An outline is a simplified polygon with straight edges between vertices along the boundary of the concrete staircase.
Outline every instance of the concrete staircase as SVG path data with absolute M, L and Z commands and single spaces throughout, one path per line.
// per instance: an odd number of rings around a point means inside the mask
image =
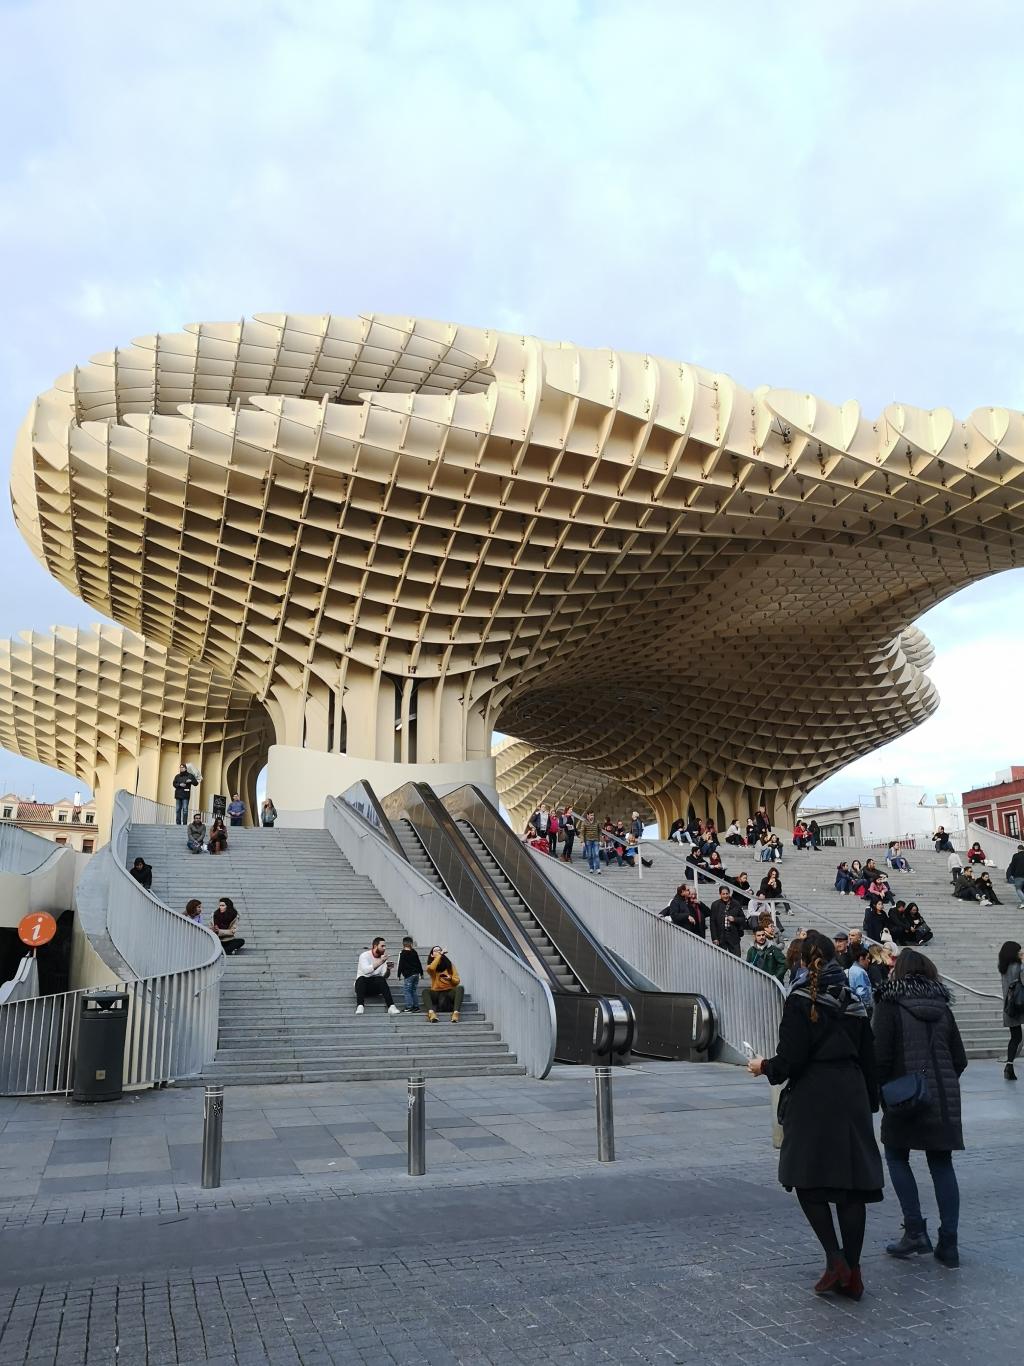
M 523 1074 L 523 1070 L 468 993 L 459 1024 L 442 1015 L 438 1024 L 428 1025 L 422 1013 L 389 1017 L 380 999 L 368 1000 L 364 1016 L 356 1018 L 353 982 L 358 955 L 378 933 L 387 937 L 389 954 L 397 963 L 404 927 L 367 878 L 357 875 L 326 830 L 230 829 L 228 852 L 217 856 L 189 854 L 180 827 L 134 826 L 130 834 L 128 863 L 140 854 L 154 869 L 152 893 L 177 912 L 193 897 L 202 899 L 204 923 L 209 923 L 221 895 L 233 898 L 246 947 L 226 960 L 221 992 L 219 1048 L 205 1079 L 241 1083 L 402 1079 L 417 1069 L 429 1077 Z M 391 977 L 396 1004 L 402 1006 L 401 984 Z
M 1008 938 L 1024 943 L 1024 912 L 1017 909 L 1014 888 L 1005 882 L 1002 868 L 988 869 L 1002 906 L 983 907 L 953 899 L 944 855 L 937 855 L 929 848 L 909 852 L 913 872 L 888 874 L 897 899 L 916 900 L 935 937 L 925 950 L 950 982 L 955 997 L 954 1010 L 970 1057 L 1004 1056 L 1008 1034 L 1001 1024 L 1000 982 L 995 967 L 999 947 Z M 784 845 L 784 859 L 779 866 L 785 896 L 806 905 L 809 913 L 796 912 L 784 917 L 788 934 L 802 925 L 833 936 L 837 929 L 860 926 L 865 908 L 860 898 L 836 894 L 833 886 L 837 862 L 872 857 L 884 868 L 884 850 L 827 849 L 797 851 L 791 844 Z M 682 864 L 686 849 L 661 841 L 649 843 L 656 863 L 639 881 L 635 872 L 611 867 L 603 879 L 616 890 L 650 909 L 659 910 L 669 902 L 676 883 L 683 881 Z M 721 846 L 722 859 L 730 874 L 745 870 L 755 890 L 770 865 L 760 863 L 749 849 Z M 718 884 L 703 886 L 702 899 L 708 905 L 716 894 Z M 957 991 L 954 981 L 972 990 Z

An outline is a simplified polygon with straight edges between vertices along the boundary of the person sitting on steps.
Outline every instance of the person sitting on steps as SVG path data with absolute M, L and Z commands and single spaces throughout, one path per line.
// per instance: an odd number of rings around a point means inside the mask
M 211 825 L 207 845 L 208 852 L 212 855 L 220 854 L 226 851 L 228 843 L 226 826 L 222 818 L 216 817 Z
M 975 889 L 981 904 L 998 905 L 1002 904 L 997 896 L 989 873 L 984 871 L 975 881 Z
M 202 903 L 200 899 L 192 898 L 186 904 L 183 913 L 184 917 L 197 924 L 202 924 Z
M 207 834 L 206 827 L 198 811 L 186 827 L 186 838 L 187 848 L 195 855 L 203 852 Z
M 130 870 L 130 875 L 146 890 L 151 890 L 153 871 L 152 866 L 147 864 L 142 857 L 136 857 Z
M 437 1010 L 450 1010 L 452 1024 L 459 1021 L 464 992 L 457 970 L 442 946 L 433 946 L 430 951 L 426 967 L 431 985 L 421 989 L 421 1002 L 427 1013 L 427 1023 L 437 1023 Z
M 214 913 L 211 927 L 221 941 L 223 952 L 229 955 L 238 952 L 245 944 L 244 938 L 238 937 L 237 932 L 239 916 L 232 900 L 222 896 Z
M 970 864 L 984 864 L 986 860 L 985 853 L 978 842 L 974 842 L 971 846 L 967 853 L 967 859 Z
M 357 1001 L 356 1016 L 363 1015 L 366 996 L 381 995 L 386 1005 L 388 1015 L 399 1015 L 399 1009 L 394 1003 L 390 987 L 386 980 L 394 964 L 387 959 L 386 942 L 383 937 L 377 935 L 373 940 L 370 948 L 362 952 L 359 956 L 354 988 Z

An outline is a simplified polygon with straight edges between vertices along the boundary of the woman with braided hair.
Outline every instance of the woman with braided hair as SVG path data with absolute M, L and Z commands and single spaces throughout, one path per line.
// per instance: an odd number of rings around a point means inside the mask
M 879 1108 L 872 1033 L 864 1006 L 852 994 L 830 938 L 810 929 L 802 941 L 801 960 L 807 974 L 796 973 L 783 1012 L 775 1057 L 750 1059 L 748 1068 L 754 1076 L 766 1076 L 773 1085 L 786 1084 L 778 1106 L 783 1132 L 778 1179 L 787 1190 L 795 1190 L 801 1207 L 826 1255 L 827 1267 L 813 1288 L 818 1295 L 832 1291 L 859 1301 L 864 1289 L 859 1263 L 866 1226 L 866 1204 L 882 1200 L 883 1170 L 871 1116 Z M 839 1236 L 831 1211 L 835 1205 Z

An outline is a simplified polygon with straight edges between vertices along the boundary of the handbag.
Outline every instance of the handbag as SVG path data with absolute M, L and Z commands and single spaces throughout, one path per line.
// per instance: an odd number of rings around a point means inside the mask
M 921 1072 L 905 1072 L 880 1086 L 880 1098 L 886 1112 L 899 1118 L 906 1119 L 915 1117 L 930 1105 L 931 1099 L 927 1076 Z M 902 1015 L 900 1015 L 900 1046 L 905 1070 L 906 1065 Z M 931 1045 L 932 1025 L 927 1022 L 928 1040 Z
M 1008 986 L 1004 1003 L 1004 1008 L 1008 1016 L 1019 1018 L 1024 1016 L 1024 978 L 1020 977 Z

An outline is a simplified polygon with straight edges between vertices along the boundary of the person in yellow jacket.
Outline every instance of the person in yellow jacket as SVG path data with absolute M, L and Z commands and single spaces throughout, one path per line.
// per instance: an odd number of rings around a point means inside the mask
M 431 984 L 421 989 L 421 1002 L 427 1013 L 427 1023 L 437 1023 L 437 1010 L 451 1010 L 451 1022 L 457 1024 L 464 995 L 458 972 L 442 947 L 436 946 L 431 948 L 426 967 Z

